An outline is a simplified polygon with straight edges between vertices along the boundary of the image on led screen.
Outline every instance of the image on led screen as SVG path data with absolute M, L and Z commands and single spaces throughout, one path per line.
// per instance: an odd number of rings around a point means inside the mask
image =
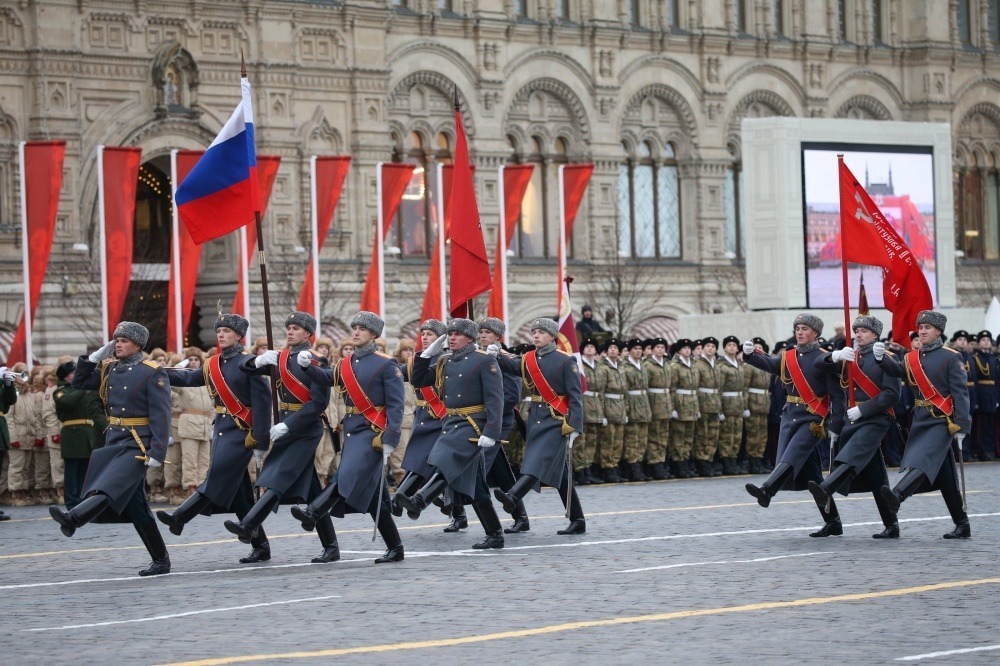
M 918 147 L 812 144 L 802 145 L 808 305 L 812 308 L 838 308 L 843 307 L 839 207 L 838 153 L 844 154 L 845 163 L 910 249 L 922 268 L 936 304 L 935 206 L 933 180 L 933 155 L 930 147 Z M 870 308 L 883 308 L 881 267 L 848 265 L 850 305 L 856 308 L 862 273 Z

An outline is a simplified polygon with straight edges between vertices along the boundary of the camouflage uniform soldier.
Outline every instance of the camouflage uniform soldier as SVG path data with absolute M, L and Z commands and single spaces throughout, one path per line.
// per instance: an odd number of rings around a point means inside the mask
M 620 353 L 625 344 L 619 339 L 611 338 L 605 343 L 604 350 L 607 356 L 598 365 L 604 376 L 604 392 L 603 397 L 604 417 L 608 424 L 603 426 L 599 442 L 599 457 L 603 481 L 613 483 L 620 483 L 625 480 L 618 473 L 617 468 L 622 456 L 624 429 L 627 418 L 625 398 L 627 387 L 624 371 L 620 364 Z
M 695 447 L 694 456 L 698 475 L 705 477 L 722 475 L 712 467 L 716 452 L 719 448 L 720 424 L 725 418 L 722 409 L 720 390 L 722 383 L 718 368 L 718 360 L 715 356 L 719 341 L 713 337 L 702 338 L 702 353 L 693 364 L 696 372 L 700 413 L 695 430 Z
M 740 446 L 743 429 L 743 419 L 749 417 L 744 389 L 744 366 L 737 358 L 740 342 L 736 336 L 727 336 L 723 342 L 724 353 L 718 366 L 721 387 L 722 414 L 726 418 L 721 423 L 719 449 L 722 462 L 724 475 L 734 475 L 739 473 L 736 461 Z
M 745 419 L 746 433 L 746 449 L 749 462 L 749 474 L 764 474 L 763 457 L 768 437 L 767 419 L 770 408 L 770 376 L 767 372 L 749 364 L 743 363 L 744 386 L 747 396 L 747 404 L 750 416 Z M 758 353 L 769 354 L 769 346 L 762 338 L 757 337 L 752 340 Z
M 604 406 L 602 397 L 606 375 L 599 367 L 600 360 L 597 356 L 597 342 L 588 338 L 581 344 L 583 370 L 587 388 L 583 395 L 584 434 L 574 444 L 574 465 L 575 477 L 573 482 L 577 485 L 600 484 L 604 481 L 592 472 L 591 465 L 594 463 L 599 435 L 607 422 L 604 416 Z
M 649 377 L 647 392 L 650 406 L 652 419 L 649 425 L 646 453 L 646 461 L 651 467 L 652 477 L 657 480 L 673 478 L 666 464 L 669 436 L 670 419 L 673 408 L 670 392 L 672 377 L 669 363 L 665 357 L 668 342 L 662 338 L 652 339 L 652 354 L 644 360 L 643 365 Z
M 674 475 L 679 478 L 690 478 L 695 475 L 690 460 L 693 447 L 695 426 L 699 413 L 697 390 L 697 375 L 691 359 L 693 343 L 690 339 L 680 339 L 673 346 L 674 359 L 671 364 L 671 376 L 673 384 L 673 410 L 671 414 L 670 453 Z
M 626 345 L 628 354 L 623 365 L 627 388 L 627 402 L 628 414 L 624 430 L 624 457 L 628 467 L 629 480 L 634 482 L 651 480 L 643 472 L 642 461 L 647 445 L 649 423 L 651 419 L 651 412 L 646 390 L 649 382 L 648 373 L 643 367 L 642 356 L 642 339 L 632 339 Z

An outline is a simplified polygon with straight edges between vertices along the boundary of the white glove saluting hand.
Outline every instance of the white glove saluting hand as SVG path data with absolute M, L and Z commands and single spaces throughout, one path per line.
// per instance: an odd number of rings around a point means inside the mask
M 853 423 L 863 417 L 860 408 L 855 406 L 848 409 L 846 413 L 847 418 Z
M 478 446 L 482 448 L 488 448 L 492 447 L 496 444 L 496 440 L 492 438 L 483 435 L 479 437 Z
M 883 342 L 879 341 L 874 343 L 872 350 L 876 361 L 881 361 L 885 355 L 886 347 Z
M 439 336 L 428 348 L 421 352 L 420 356 L 424 358 L 430 358 L 440 353 L 443 349 L 447 342 L 447 336 Z
M 313 355 L 311 351 L 307 350 L 303 350 L 297 354 L 297 361 L 300 366 L 304 369 L 309 367 L 312 363 L 313 359 Z
M 270 428 L 270 438 L 272 442 L 277 440 L 288 433 L 288 426 L 283 423 L 279 423 Z
M 266 365 L 277 365 L 279 356 L 278 352 L 275 350 L 267 350 L 255 358 L 255 364 L 258 369 Z
M 88 356 L 88 361 L 95 363 L 99 363 L 113 353 L 114 345 L 114 340 L 107 342 L 100 348 Z
M 754 343 L 750 340 L 743 341 L 742 348 L 744 355 L 750 355 L 754 353 L 755 347 Z
M 831 357 L 834 362 L 848 361 L 849 362 L 854 361 L 856 357 L 854 348 L 846 347 L 845 348 L 832 352 Z

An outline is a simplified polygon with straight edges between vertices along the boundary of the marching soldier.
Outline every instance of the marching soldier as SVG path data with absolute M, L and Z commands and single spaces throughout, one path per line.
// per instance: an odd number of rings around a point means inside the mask
M 891 411 L 899 396 L 900 380 L 882 372 L 882 367 L 875 359 L 873 348 L 882 332 L 882 322 L 873 316 L 859 316 L 852 325 L 858 349 L 842 346 L 836 351 L 822 355 L 815 363 L 821 371 L 834 374 L 854 384 L 854 405 L 848 409 L 846 415 L 849 422 L 845 424 L 836 443 L 838 447 L 832 472 L 823 482 L 809 481 L 808 486 L 818 506 L 823 509 L 834 493 L 872 492 L 885 530 L 872 536 L 878 539 L 899 537 L 899 527 L 896 517 L 879 493 L 881 487 L 888 484 L 888 477 L 880 446 L 894 416 Z
M 502 430 L 503 384 L 499 367 L 495 357 L 476 348 L 478 327 L 474 321 L 457 317 L 448 324 L 448 338 L 440 337 L 415 359 L 411 373 L 411 382 L 415 388 L 434 385 L 446 407 L 446 416 L 441 433 L 427 461 L 437 469 L 421 489 L 411 496 L 397 495 L 397 500 L 413 519 L 448 487 L 462 496 L 458 501 L 471 503 L 486 533 L 485 540 L 472 546 L 478 549 L 498 549 L 504 546 L 504 532 L 490 498 L 486 478 L 485 457 L 481 450 L 497 445 Z M 440 354 L 447 343 L 449 351 Z M 516 507 L 512 504 L 508 510 L 512 512 Z M 526 449 L 525 463 L 529 457 Z
M 694 457 L 698 475 L 704 477 L 718 476 L 722 473 L 715 470 L 713 462 L 720 445 L 720 425 L 725 419 L 722 409 L 720 390 L 722 384 L 716 354 L 718 347 L 718 340 L 711 336 L 701 339 L 701 353 L 694 362 L 697 380 L 700 416 L 695 427 Z
M 673 475 L 679 478 L 692 478 L 695 474 L 691 461 L 696 425 L 700 415 L 697 390 L 698 386 L 698 376 L 693 364 L 692 357 L 693 342 L 689 339 L 680 339 L 673 346 L 673 360 L 671 364 L 671 374 L 673 382 L 673 409 L 671 413 L 670 456 L 674 466 Z
M 771 402 L 769 390 L 771 383 L 771 376 L 767 372 L 745 362 L 742 367 L 749 415 L 744 421 L 746 429 L 746 447 L 750 474 L 758 474 L 765 473 L 763 456 L 766 448 L 768 435 L 767 420 Z M 755 353 L 769 354 L 769 348 L 764 339 L 756 336 L 753 340 Z
M 404 559 L 403 544 L 389 510 L 381 511 L 381 505 L 389 500 L 385 472 L 389 457 L 399 441 L 405 398 L 402 371 L 392 357 L 377 350 L 376 341 L 384 329 L 384 320 L 373 312 L 360 311 L 351 320 L 354 354 L 341 360 L 332 368 L 320 367 L 312 353 L 300 351 L 297 359 L 314 383 L 336 387 L 344 392 L 346 409 L 342 424 L 344 438 L 341 461 L 334 479 L 304 510 L 294 506 L 290 512 L 309 532 L 332 514 L 341 518 L 348 512 L 370 513 L 388 549 L 374 563 L 400 562 Z
M 643 366 L 648 375 L 647 395 L 651 413 L 645 457 L 651 468 L 652 478 L 658 480 L 669 479 L 673 477 L 666 463 L 669 438 L 670 419 L 673 408 L 670 392 L 672 380 L 670 364 L 666 358 L 667 342 L 664 338 L 656 338 L 652 340 L 651 355 L 644 360 Z
M 627 389 L 627 419 L 624 429 L 624 457 L 628 467 L 629 480 L 635 482 L 650 480 L 643 472 L 642 459 L 647 449 L 648 431 L 651 414 L 650 406 L 646 391 L 649 381 L 648 373 L 643 366 L 642 355 L 643 346 L 642 340 L 632 339 L 626 344 L 627 354 L 623 366 Z
M 823 478 L 818 446 L 826 437 L 826 430 L 839 434 L 843 417 L 843 400 L 838 377 L 815 368 L 816 361 L 823 354 L 816 339 L 822 333 L 823 323 L 819 317 L 804 313 L 797 316 L 793 322 L 796 346 L 782 351 L 778 359 L 756 352 L 754 343 L 748 340 L 743 343 L 744 361 L 778 376 L 786 388 L 788 394 L 786 406 L 782 413 L 777 453 L 778 464 L 760 487 L 747 483 L 746 489 L 762 507 L 767 507 L 774 496 L 782 489 L 805 490 L 810 480 L 821 483 Z M 809 536 L 822 537 L 843 534 L 838 510 L 831 496 L 827 506 L 819 508 L 825 527 Z
M 597 445 L 607 423 L 604 412 L 604 402 L 602 396 L 605 390 L 606 375 L 600 367 L 601 359 L 597 356 L 598 344 L 594 339 L 586 339 L 581 346 L 583 370 L 588 389 L 583 394 L 584 433 L 574 444 L 574 468 L 576 472 L 575 481 L 576 485 L 603 484 L 604 480 L 594 473 L 592 468 L 597 452 Z
M 619 483 L 626 481 L 618 473 L 618 465 L 621 459 L 624 441 L 624 427 L 628 420 L 626 398 L 627 390 L 627 382 L 620 361 L 620 354 L 625 345 L 620 339 L 610 338 L 604 344 L 605 358 L 598 365 L 603 375 L 604 392 L 603 397 L 604 418 L 608 422 L 603 427 L 599 444 L 599 456 L 603 481 L 609 483 Z
M 973 429 L 976 439 L 974 451 L 981 460 L 992 461 L 996 459 L 997 440 L 996 435 L 996 419 L 1000 406 L 1000 386 L 996 383 L 1000 374 L 1000 364 L 993 352 L 993 339 L 990 330 L 983 330 L 977 334 L 978 349 L 970 357 L 975 366 L 975 402 L 977 407 L 973 412 Z
M 5 364 L 0 369 L 0 381 L 2 385 L 0 389 L 0 456 L 5 451 L 11 450 L 13 441 L 8 426 L 6 415 L 17 401 L 18 395 L 14 383 L 15 375 L 7 369 Z M 10 516 L 0 510 L 0 521 L 10 520 Z M 12 494 L 17 494 L 12 487 Z M 0 461 L 2 465 L 2 456 Z
M 956 528 L 942 536 L 947 539 L 970 538 L 971 530 L 962 492 L 959 488 L 951 441 L 955 439 L 958 451 L 971 426 L 967 377 L 961 353 L 943 347 L 943 336 L 947 320 L 945 314 L 925 309 L 918 314 L 916 321 L 921 348 L 907 353 L 902 363 L 886 353 L 884 343 L 875 343 L 873 352 L 884 373 L 903 379 L 914 386 L 917 396 L 912 424 L 899 470 L 906 473 L 895 487 L 883 486 L 879 492 L 894 515 L 903 501 L 916 492 L 940 490 Z
M 77 363 L 68 360 L 57 368 L 58 385 L 53 397 L 57 417 L 62 423 L 60 439 L 61 454 L 65 464 L 65 505 L 69 511 L 80 503 L 90 457 L 93 449 L 97 447 L 97 440 L 94 417 L 96 403 L 99 408 L 99 399 L 96 392 L 76 389 L 71 384 Z
M 561 535 L 583 534 L 586 530 L 585 518 L 577 494 L 570 484 L 571 478 L 567 463 L 575 440 L 583 430 L 582 391 L 576 358 L 557 349 L 558 323 L 549 318 L 540 318 L 533 321 L 531 327 L 535 348 L 522 357 L 522 374 L 525 386 L 531 391 L 531 401 L 526 420 L 526 437 L 525 456 L 521 468 L 521 476 L 510 491 L 506 493 L 498 489 L 493 493 L 509 512 L 531 490 L 540 491 L 541 483 L 556 487 L 569 513 L 570 525 L 557 533 Z
M 321 490 L 314 462 L 315 451 L 322 437 L 324 427 L 322 418 L 330 399 L 329 384 L 314 380 L 300 365 L 297 359 L 300 352 L 311 350 L 310 337 L 316 330 L 316 319 L 308 313 L 295 310 L 285 319 L 286 347 L 282 351 L 267 350 L 256 356 L 248 355 L 239 359 L 239 369 L 252 375 L 270 375 L 272 366 L 277 366 L 279 377 L 278 397 L 280 422 L 273 425 L 269 432 L 271 449 L 257 478 L 256 485 L 266 489 L 246 514 L 236 522 L 225 520 L 224 527 L 245 542 L 249 542 L 270 512 L 276 512 L 280 503 L 293 504 L 308 502 L 316 498 Z M 311 563 L 328 563 L 340 559 L 339 547 L 331 519 L 327 516 L 316 522 L 316 528 L 323 551 Z M 326 358 L 313 356 L 316 362 L 326 366 Z
M 169 383 L 165 369 L 150 361 L 144 361 L 142 349 L 148 341 L 149 331 L 138 323 L 123 321 L 115 328 L 113 339 L 88 357 L 80 356 L 71 384 L 76 389 L 99 390 L 107 410 L 109 423 L 105 447 L 93 451 L 82 494 L 84 499 L 69 512 L 50 506 L 50 514 L 60 525 L 64 536 L 71 537 L 80 526 L 97 519 L 116 521 L 120 517 L 131 521 L 152 559 L 150 566 L 138 572 L 141 577 L 169 573 L 171 566 L 166 547 L 149 507 L 143 485 L 147 468 L 162 465 L 166 452 L 170 426 L 171 401 Z M 113 353 L 114 360 L 101 364 Z
M 717 367 L 720 383 L 722 414 L 723 419 L 720 425 L 719 453 L 723 467 L 722 474 L 727 475 L 734 475 L 739 473 L 736 460 L 740 448 L 744 419 L 750 416 L 744 391 L 744 372 L 743 365 L 737 358 L 740 348 L 740 343 L 738 337 L 730 335 L 723 340 L 723 353 Z
M 248 358 L 257 358 L 245 350 L 241 342 L 249 326 L 248 320 L 237 314 L 220 314 L 215 323 L 217 345 L 220 353 L 209 358 L 204 366 L 195 368 L 172 368 L 167 371 L 173 387 L 190 387 L 186 391 L 205 390 L 192 387 L 206 387 L 215 417 L 211 435 L 212 457 L 205 479 L 190 496 L 172 513 L 157 511 L 157 518 L 168 527 L 171 533 L 179 536 L 186 524 L 198 514 L 233 513 L 242 521 L 254 505 L 252 484 L 248 467 L 251 459 L 256 458 L 259 464 L 267 450 L 272 408 L 271 395 L 266 379 L 240 371 L 240 365 Z M 249 556 L 240 559 L 240 563 L 252 563 L 270 560 L 271 554 L 268 540 L 262 526 L 258 526 L 249 539 L 252 550 Z

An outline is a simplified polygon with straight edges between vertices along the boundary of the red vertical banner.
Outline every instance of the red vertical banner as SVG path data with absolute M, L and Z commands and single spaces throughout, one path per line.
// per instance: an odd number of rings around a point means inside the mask
M 301 311 L 313 312 L 316 295 L 314 291 L 315 279 L 314 272 L 317 268 L 318 255 L 321 251 L 339 201 L 351 161 L 350 156 L 316 156 L 315 177 L 316 209 L 313 213 L 316 217 L 316 227 L 314 231 L 316 235 L 315 247 L 317 256 L 311 257 L 300 293 L 297 309 Z M 319 319 L 319 312 L 313 313 Z
M 142 152 L 141 148 L 127 147 L 102 147 L 101 160 L 103 196 L 104 259 L 105 263 L 107 310 L 107 329 L 103 333 L 109 339 L 121 317 L 131 281 L 134 229 L 137 185 Z
M 183 337 L 189 326 L 200 261 L 201 245 L 195 243 L 187 229 L 187 225 L 181 223 L 178 227 L 178 244 L 171 246 L 171 270 L 168 288 L 168 312 L 167 339 L 168 350 L 181 351 L 184 346 Z M 182 182 L 201 158 L 203 151 L 178 150 L 176 154 L 176 174 L 174 174 L 174 183 Z M 179 290 L 180 300 L 181 339 L 177 339 L 176 328 L 177 317 L 175 305 Z M 173 277 L 179 274 L 179 285 Z
M 562 194 L 564 203 L 565 229 L 567 240 L 572 234 L 575 220 L 594 169 L 594 164 L 574 164 L 563 166 L 563 177 L 564 181 Z
M 258 180 L 261 205 L 261 218 L 265 215 L 281 160 L 280 156 L 270 156 L 258 155 L 256 169 Z M 249 268 L 256 250 L 256 224 L 248 224 L 244 227 L 246 234 L 246 250 L 243 267 Z M 248 317 L 248 308 L 246 312 L 243 303 L 243 294 L 247 277 L 244 270 L 239 270 L 238 285 L 231 312 Z
M 382 309 L 380 286 L 384 278 L 380 270 L 379 254 L 383 251 L 377 238 L 387 235 L 406 189 L 416 168 L 415 164 L 393 163 L 382 163 L 378 166 L 381 183 L 381 195 L 380 208 L 382 228 L 380 233 L 377 229 L 373 243 L 371 263 L 366 278 L 361 296 L 360 309 L 380 313 Z
M 66 143 L 62 141 L 22 143 L 21 186 L 21 198 L 24 236 L 23 269 L 28 283 L 25 314 L 16 332 L 7 361 L 8 366 L 21 360 L 33 364 L 33 359 L 28 358 L 30 349 L 29 338 L 52 247 L 62 180 Z
M 572 233 L 577 213 L 581 204 L 594 168 L 594 164 L 562 165 L 560 171 L 561 200 L 560 207 L 563 227 L 560 231 L 558 285 L 558 310 L 560 333 L 560 338 L 566 340 L 565 345 L 569 347 L 568 351 L 578 353 L 579 349 L 570 302 L 569 284 L 573 279 L 566 276 L 566 269 L 568 240 Z
M 533 173 L 534 165 L 525 163 L 524 165 L 506 165 L 503 169 L 503 197 L 504 229 L 498 229 L 496 254 L 494 264 L 492 286 L 488 308 L 488 315 L 506 321 L 508 316 L 504 299 L 507 289 L 504 267 L 506 260 L 506 252 L 512 242 L 521 210 L 522 203 Z

